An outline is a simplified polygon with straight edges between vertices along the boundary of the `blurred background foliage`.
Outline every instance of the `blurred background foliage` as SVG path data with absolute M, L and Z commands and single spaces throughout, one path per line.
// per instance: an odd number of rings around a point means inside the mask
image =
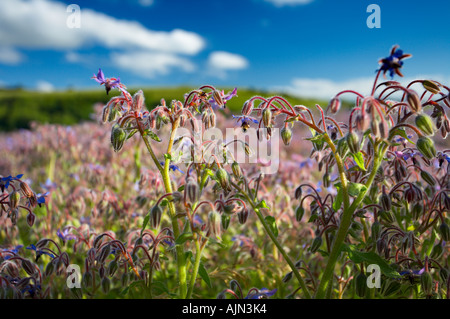
M 29 128 L 31 122 L 71 125 L 88 120 L 92 120 L 93 109 L 93 105 L 97 103 L 107 103 L 110 98 L 118 94 L 118 91 L 111 91 L 108 96 L 103 89 L 95 90 L 76 91 L 72 90 L 50 92 L 50 93 L 31 91 L 20 89 L 2 89 L 0 92 L 0 131 L 11 131 L 23 128 Z M 146 104 L 149 109 L 160 104 L 161 97 L 165 99 L 168 104 L 173 99 L 184 100 L 184 94 L 196 88 L 188 87 L 175 87 L 173 88 L 151 88 L 143 89 L 146 100 Z M 238 96 L 228 102 L 227 106 L 233 114 L 238 114 L 246 100 L 255 95 L 260 95 L 266 97 L 280 94 L 279 93 L 252 89 L 238 89 Z M 328 102 L 298 98 L 283 94 L 293 105 L 301 105 L 312 106 L 316 103 L 326 106 Z M 129 92 L 133 94 L 139 89 L 136 88 L 129 88 Z M 224 89 L 225 93 L 232 90 L 232 88 Z

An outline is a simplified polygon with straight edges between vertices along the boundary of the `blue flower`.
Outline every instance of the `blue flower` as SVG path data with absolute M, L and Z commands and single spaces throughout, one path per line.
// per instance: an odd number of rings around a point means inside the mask
M 423 268 L 419 270 L 406 270 L 399 273 L 401 276 L 408 275 L 421 275 L 425 272 L 425 268 Z
M 12 177 L 10 174 L 8 177 L 4 177 L 0 179 L 0 185 L 2 189 L 3 192 L 4 190 L 4 189 L 9 187 L 10 182 L 14 181 L 12 180 L 17 180 L 21 178 L 24 174 L 20 174 L 15 177 Z
M 49 192 L 47 192 L 43 194 L 40 193 L 36 195 L 37 199 L 37 205 L 38 203 L 41 207 L 41 205 L 46 203 L 46 201 L 45 196 L 46 198 L 49 194 Z
M 397 45 L 392 48 L 390 56 L 383 59 L 378 62 L 382 64 L 382 66 L 376 71 L 383 71 L 383 75 L 385 76 L 386 72 L 390 72 L 389 73 L 392 79 L 393 78 L 395 73 L 396 74 L 400 76 L 403 77 L 403 75 L 400 71 L 400 69 L 403 65 L 403 61 L 400 60 L 411 57 L 412 55 L 403 53 L 403 50 L 399 49 Z
M 39 259 L 41 255 L 47 255 L 54 259 L 55 257 L 54 255 L 50 253 L 37 248 L 34 244 L 29 245 L 31 246 L 26 247 L 26 249 L 33 250 L 36 252 L 36 262 Z
M 184 173 L 178 166 L 174 164 L 170 164 L 169 166 L 169 170 L 175 171 L 179 171 L 180 173 L 184 174 Z M 163 167 L 165 165 L 164 162 L 160 162 L 160 163 Z
M 258 290 L 258 292 L 254 293 L 253 292 L 248 294 L 244 299 L 265 299 L 270 297 L 274 295 L 277 291 L 277 289 L 270 290 L 266 288 L 262 288 L 261 290 Z
M 23 246 L 24 245 L 18 245 L 11 249 L 1 249 L 0 251 L 6 253 L 11 253 L 15 255 L 17 255 L 19 251 Z M 4 259 L 5 260 L 6 260 L 12 257 L 11 255 L 4 256 L 1 254 L 0 254 Z

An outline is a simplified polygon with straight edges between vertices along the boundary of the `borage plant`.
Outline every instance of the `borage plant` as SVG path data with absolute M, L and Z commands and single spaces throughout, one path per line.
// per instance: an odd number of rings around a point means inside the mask
M 176 256 L 180 298 L 191 298 L 198 274 L 208 277 L 201 263 L 202 253 L 208 243 L 220 241 L 221 233 L 229 227 L 232 215 L 236 215 L 240 223 L 245 223 L 250 213 L 254 212 L 267 234 L 291 269 L 284 279 L 285 283 L 294 277 L 299 284 L 290 297 L 300 292 L 304 298 L 342 297 L 345 289 L 361 297 L 387 297 L 400 293 L 404 296 L 448 297 L 450 283 L 448 274 L 447 245 L 450 233 L 446 215 L 450 207 L 449 188 L 450 150 L 437 151 L 432 137 L 437 131 L 445 139 L 450 130 L 446 109 L 450 107 L 449 87 L 433 80 L 416 80 L 405 86 L 392 80 L 379 83 L 380 74 L 400 75 L 404 58 L 411 57 L 395 46 L 388 57 L 381 60 L 370 95 L 366 96 L 352 90 L 342 91 L 333 98 L 325 112 L 320 105 L 315 105 L 318 115 L 304 105 L 292 105 L 280 95 L 267 98 L 256 96 L 245 102 L 238 121 L 245 132 L 253 123 L 258 125 L 258 139 L 270 139 L 275 130 L 275 124 L 284 121 L 279 133 L 285 145 L 290 145 L 295 123 L 307 125 L 313 137 L 307 138 L 313 145 L 311 157 L 317 159 L 324 186 L 335 190 L 324 197 L 308 182 L 299 185 L 293 194 L 299 202 L 295 216 L 300 223 L 307 212 L 316 236 L 309 247 L 310 253 L 321 254 L 326 260 L 323 274 L 317 279 L 310 270 L 319 259 L 303 264 L 301 260 L 294 262 L 277 237 L 277 228 L 274 218 L 268 214 L 269 208 L 261 197 L 260 184 L 263 176 L 252 177 L 241 167 L 230 151 L 231 145 L 240 144 L 247 154 L 251 151 L 247 143 L 236 139 L 226 143 L 220 140 L 202 141 L 201 131 L 215 126 L 215 113 L 237 94 L 236 89 L 227 95 L 208 84 L 186 94 L 183 101 L 164 102 L 151 110 L 145 109 L 143 92 L 139 91 L 132 96 L 117 78 L 105 78 L 101 70 L 93 77 L 108 91 L 116 87 L 122 94 L 111 99 L 103 108 L 102 121 L 112 123 L 111 142 L 115 151 L 119 151 L 131 136 L 139 134 L 163 181 L 166 193 L 159 198 L 145 219 L 138 241 L 144 239 L 148 222 L 155 229 L 159 228 L 162 214 L 167 213 L 171 224 L 161 236 L 170 242 Z M 347 124 L 332 117 L 341 109 L 341 97 L 345 94 L 356 96 Z M 375 264 L 381 271 L 381 289 L 367 290 L 367 275 Z M 163 139 L 155 133 L 163 126 L 170 129 L 161 159 L 154 151 L 154 143 L 161 143 Z M 185 176 L 183 185 L 176 187 L 170 175 L 176 171 Z M 334 272 L 340 260 L 343 272 L 349 270 L 349 280 L 345 281 Z M 178 130 L 189 126 L 192 134 L 178 135 Z M 209 180 L 214 182 L 213 193 L 206 193 Z M 145 280 L 151 291 L 151 269 Z M 160 242 L 153 234 L 151 250 Z M 182 144 L 185 152 L 176 152 L 174 146 Z M 186 167 L 183 171 L 178 165 L 182 157 Z M 157 257 L 146 252 L 150 261 Z M 356 285 L 347 285 L 352 277 Z M 308 281 L 299 271 L 305 271 Z M 216 153 L 208 152 L 213 147 Z M 136 244 L 144 250 L 146 246 Z

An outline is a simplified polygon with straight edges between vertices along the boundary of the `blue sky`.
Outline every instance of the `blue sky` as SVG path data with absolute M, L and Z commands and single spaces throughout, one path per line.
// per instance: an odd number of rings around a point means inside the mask
M 423 76 L 450 83 L 450 49 L 448 15 L 450 11 L 450 2 L 445 0 L 420 1 L 416 0 L 232 0 L 187 1 L 171 0 L 132 0 L 128 1 L 110 0 L 71 1 L 35 0 L 1 0 L 0 5 L 0 86 L 22 85 L 28 88 L 48 91 L 70 87 L 79 88 L 93 88 L 96 83 L 88 78 L 101 67 L 107 76 L 119 76 L 128 87 L 147 86 L 188 85 L 193 87 L 204 84 L 211 84 L 220 87 L 247 87 L 283 90 L 292 94 L 328 98 L 344 88 L 363 90 L 368 89 L 377 69 L 379 59 L 388 55 L 393 44 L 399 44 L 404 51 L 413 54 L 413 58 L 406 60 L 403 70 L 406 80 Z M 380 6 L 381 29 L 369 29 L 366 22 L 370 14 L 366 9 L 371 3 Z M 66 11 L 69 4 L 77 4 L 80 8 L 80 28 L 68 28 L 67 22 L 73 15 Z

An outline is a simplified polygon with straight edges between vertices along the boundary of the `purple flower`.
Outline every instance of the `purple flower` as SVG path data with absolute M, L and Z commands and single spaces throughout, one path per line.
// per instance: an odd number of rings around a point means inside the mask
M 234 90 L 226 95 L 225 96 L 223 91 L 222 90 L 221 95 L 223 103 L 223 108 L 227 107 L 226 106 L 226 102 L 235 96 L 237 96 L 237 88 L 234 89 Z M 220 107 L 214 99 L 215 98 L 211 98 L 208 102 L 210 103 L 211 107 L 216 108 L 220 108 Z
M 241 128 L 242 128 L 244 132 L 250 127 L 250 124 L 248 123 L 252 122 L 256 124 L 260 122 L 256 119 L 252 117 L 241 115 L 243 116 L 236 116 L 232 115 L 233 119 L 237 119 L 237 123 L 240 123 L 241 121 Z
M 70 233 L 70 228 L 65 228 L 62 233 L 59 228 L 57 231 L 57 236 L 62 239 L 64 243 L 69 240 L 76 240 L 77 238 L 76 236 Z
M 92 78 L 101 85 L 105 85 L 105 88 L 108 95 L 109 91 L 114 88 L 118 88 L 121 89 L 123 85 L 121 84 L 120 83 L 120 78 L 105 78 L 103 71 L 99 68 L 97 75 L 94 74 Z
M 383 75 L 385 76 L 386 72 L 390 72 L 389 73 L 392 79 L 393 78 L 395 73 L 396 74 L 402 77 L 403 77 L 403 75 L 400 71 L 400 69 L 403 65 L 403 61 L 400 60 L 411 57 L 413 55 L 408 54 L 404 54 L 402 50 L 398 48 L 398 44 L 392 48 L 392 49 L 389 57 L 387 57 L 379 61 L 382 65 L 377 71 L 383 71 Z
M 270 290 L 266 288 L 263 288 L 259 290 L 255 289 L 252 289 L 244 299 L 266 299 L 274 295 L 277 291 L 277 289 Z

